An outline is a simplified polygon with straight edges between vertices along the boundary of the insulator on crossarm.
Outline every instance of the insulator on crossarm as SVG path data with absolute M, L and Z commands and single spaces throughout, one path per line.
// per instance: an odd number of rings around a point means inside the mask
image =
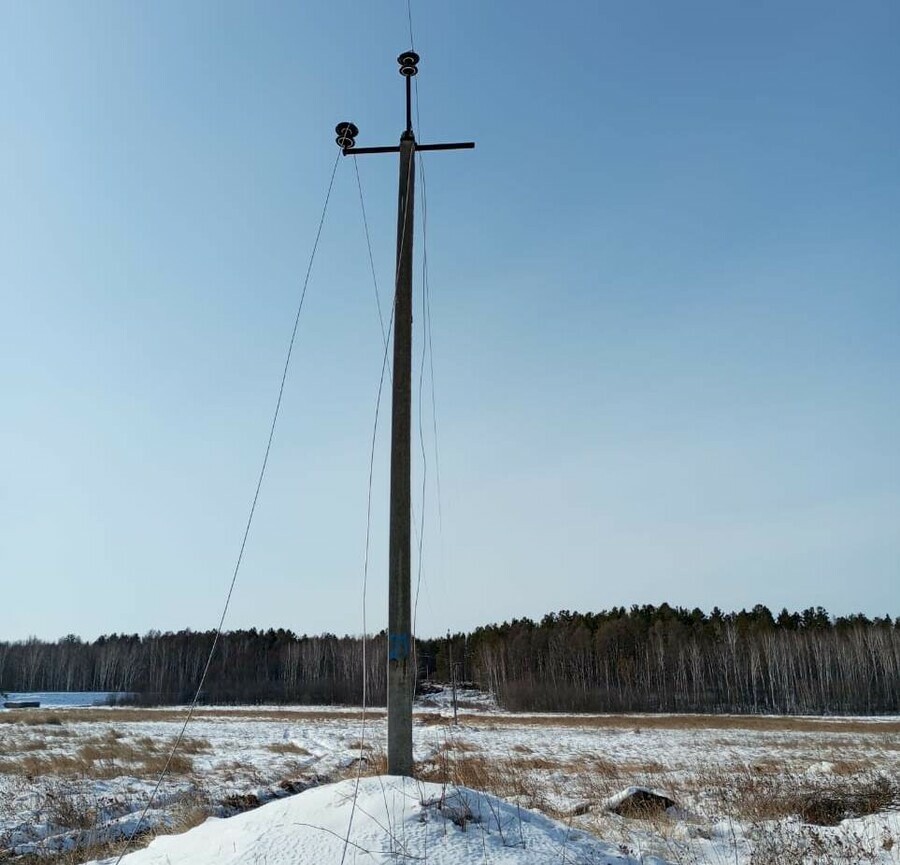
M 344 121 L 337 124 L 335 128 L 337 145 L 343 149 L 352 149 L 355 145 L 355 140 L 359 133 L 357 126 L 351 122 Z

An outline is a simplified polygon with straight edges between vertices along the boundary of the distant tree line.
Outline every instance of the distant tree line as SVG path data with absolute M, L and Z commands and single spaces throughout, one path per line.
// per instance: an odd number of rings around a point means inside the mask
M 821 607 L 775 616 L 763 605 L 735 613 L 683 609 L 662 604 L 587 613 L 560 611 L 538 621 L 520 619 L 415 643 L 419 679 L 471 681 L 495 692 L 501 705 L 512 710 L 874 714 L 900 712 L 900 620 L 859 615 L 833 618 Z M 364 641 L 359 637 L 299 636 L 285 629 L 248 629 L 222 634 L 201 697 L 207 703 L 360 703 L 365 679 L 369 704 L 385 704 L 386 637 L 383 633 Z M 143 636 L 111 634 L 88 643 L 72 635 L 57 641 L 0 642 L 0 688 L 7 691 L 121 691 L 149 703 L 182 703 L 192 698 L 206 663 L 215 633 L 186 631 L 174 633 L 151 632 Z
M 763 604 L 737 613 L 724 613 L 716 607 L 711 614 L 666 605 L 611 609 L 597 614 L 562 611 L 536 623 L 526 619 L 477 629 L 467 640 L 473 674 L 497 693 L 502 703 L 510 709 L 603 711 L 875 714 L 900 712 L 900 620 L 856 615 L 832 619 L 821 606 L 793 614 L 784 609 L 776 618 Z
M 200 699 L 208 703 L 259 703 L 352 704 L 361 702 L 364 670 L 367 674 L 367 686 L 372 703 L 385 703 L 386 640 L 383 636 L 367 639 L 364 668 L 362 638 L 330 635 L 299 636 L 285 629 L 254 629 L 223 632 L 213 656 Z M 133 694 L 133 701 L 154 704 L 186 703 L 194 697 L 216 634 L 186 630 L 175 633 L 152 631 L 143 636 L 111 634 L 87 643 L 73 634 L 53 643 L 32 638 L 21 642 L 0 642 L 0 687 L 6 691 L 107 691 Z

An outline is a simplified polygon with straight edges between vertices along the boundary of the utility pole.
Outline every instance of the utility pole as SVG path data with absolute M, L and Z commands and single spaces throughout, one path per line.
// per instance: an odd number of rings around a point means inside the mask
M 400 74 L 405 78 L 406 100 L 406 127 L 401 136 L 399 146 L 357 148 L 354 143 L 359 131 L 353 123 L 341 122 L 336 126 L 337 142 L 345 156 L 378 153 L 400 153 L 395 297 L 390 502 L 387 700 L 388 710 L 388 774 L 412 777 L 412 705 L 415 671 L 412 667 L 411 598 L 411 416 L 413 243 L 416 151 L 471 149 L 474 142 L 418 145 L 412 127 L 411 79 L 418 71 L 419 55 L 410 50 L 399 55 Z
M 452 651 L 452 642 L 449 629 L 447 635 L 448 656 L 451 680 L 451 686 L 454 726 L 458 725 L 457 699 L 456 680 Z

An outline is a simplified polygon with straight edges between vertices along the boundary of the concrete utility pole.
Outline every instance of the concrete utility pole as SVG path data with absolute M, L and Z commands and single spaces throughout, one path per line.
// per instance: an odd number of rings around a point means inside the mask
M 454 726 L 458 725 L 457 696 L 455 670 L 452 652 L 452 642 L 450 633 L 448 629 L 447 638 L 449 665 L 451 679 L 452 699 Z
M 395 297 L 390 506 L 387 697 L 388 709 L 388 774 L 411 777 L 413 770 L 412 741 L 412 704 L 415 673 L 412 662 L 411 593 L 411 415 L 413 243 L 416 151 L 474 148 L 473 142 L 426 145 L 417 145 L 412 127 L 411 79 L 418 71 L 419 55 L 410 51 L 399 55 L 400 74 L 406 79 L 406 127 L 401 136 L 399 146 L 356 148 L 355 139 L 360 132 L 354 124 L 345 121 L 336 125 L 337 141 L 344 155 L 379 153 L 400 153 Z

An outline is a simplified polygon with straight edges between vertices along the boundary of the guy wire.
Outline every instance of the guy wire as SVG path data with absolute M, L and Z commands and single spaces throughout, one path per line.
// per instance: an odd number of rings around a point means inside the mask
M 267 467 L 284 393 L 285 385 L 299 325 L 302 310 L 334 183 L 338 162 L 341 155 L 339 151 L 333 166 L 306 273 L 293 325 L 263 459 L 238 554 L 223 608 L 200 680 L 189 707 L 188 713 L 147 802 L 136 824 L 128 835 L 114 865 L 119 865 L 151 808 L 186 732 L 188 726 L 193 717 L 220 638 L 239 572 Z

